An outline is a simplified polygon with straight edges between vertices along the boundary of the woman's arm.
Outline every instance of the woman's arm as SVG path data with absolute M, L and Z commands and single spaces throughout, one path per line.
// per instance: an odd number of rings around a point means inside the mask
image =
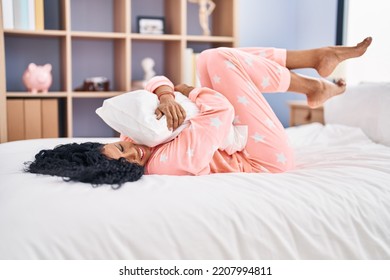
M 146 84 L 145 89 L 156 94 L 160 101 L 160 103 L 155 112 L 158 120 L 165 114 L 167 121 L 167 125 L 170 130 L 174 130 L 180 126 L 184 121 L 186 117 L 186 112 L 180 104 L 175 101 L 174 90 L 173 84 L 170 80 L 163 76 L 155 76 Z
M 174 87 L 174 90 L 180 92 L 184 95 L 188 97 L 190 93 L 194 88 L 194 87 L 186 85 L 187 84 L 179 84 Z

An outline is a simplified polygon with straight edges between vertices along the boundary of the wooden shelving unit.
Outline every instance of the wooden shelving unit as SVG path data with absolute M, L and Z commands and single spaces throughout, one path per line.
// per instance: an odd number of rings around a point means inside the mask
M 188 22 L 187 15 L 190 10 L 194 12 L 193 4 L 185 0 L 53 0 L 57 1 L 58 11 L 52 11 L 59 14 L 58 25 L 54 28 L 50 25 L 47 29 L 45 20 L 45 30 L 41 31 L 13 30 L 4 30 L 2 26 L 2 15 L 0 11 L 0 59 L 1 63 L 0 72 L 0 142 L 8 142 L 7 132 L 13 127 L 7 127 L 7 100 L 19 98 L 30 99 L 54 98 L 61 102 L 63 109 L 59 118 L 64 129 L 61 136 L 70 137 L 85 136 L 89 135 L 79 135 L 75 130 L 76 125 L 74 118 L 76 112 L 75 103 L 83 99 L 105 99 L 131 90 L 132 80 L 137 80 L 136 73 L 139 69 L 135 62 L 143 58 L 144 54 L 139 51 L 144 49 L 145 44 L 158 48 L 157 52 L 162 54 L 160 74 L 168 76 L 174 83 L 182 83 L 184 76 L 184 54 L 186 48 L 195 45 L 202 49 L 222 46 L 231 47 L 237 47 L 236 16 L 237 0 L 214 0 L 216 8 L 210 19 L 211 24 L 212 36 L 202 36 L 200 30 L 193 32 L 194 26 L 198 26 L 199 22 Z M 50 54 L 58 63 L 53 69 L 53 85 L 48 94 L 32 94 L 24 91 L 21 79 L 23 71 L 22 66 L 11 67 L 20 50 L 24 53 L 28 53 L 26 61 L 18 62 L 26 67 L 30 63 L 27 59 L 33 57 L 40 45 L 40 42 L 54 46 L 49 50 Z M 79 92 L 74 90 L 88 74 L 88 70 L 79 70 L 88 64 L 93 64 L 95 59 L 107 59 L 108 67 L 113 70 L 101 69 L 103 77 L 106 72 L 111 77 L 112 91 L 106 92 Z M 164 35 L 150 35 L 137 33 L 134 25 L 136 16 L 161 16 L 165 18 L 166 29 Z M 109 50 L 108 59 L 105 54 L 96 56 L 85 51 L 85 46 L 93 46 L 89 49 L 94 49 L 95 44 L 105 50 Z M 24 44 L 25 40 L 32 44 L 13 50 L 7 49 L 7 43 L 17 45 L 19 40 Z M 99 12 L 108 10 L 109 14 L 96 14 L 91 5 L 97 5 L 106 6 Z M 92 16 L 96 16 L 102 19 L 104 28 L 89 22 L 95 22 L 96 18 L 88 18 Z M 91 11 L 82 11 L 86 7 L 91 7 Z M 156 11 L 155 6 L 161 7 Z M 90 72 L 90 76 L 97 75 Z M 103 23 L 110 20 L 109 24 Z

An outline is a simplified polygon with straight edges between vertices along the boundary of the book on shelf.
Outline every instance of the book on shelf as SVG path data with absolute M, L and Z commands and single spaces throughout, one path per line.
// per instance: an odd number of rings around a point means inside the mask
M 35 0 L 35 29 L 38 30 L 44 30 L 44 0 Z
M 2 0 L 2 8 L 3 24 L 3 28 L 6 29 L 12 29 L 14 28 L 13 15 L 13 0 Z
M 25 98 L 18 98 L 14 99 L 8 99 L 7 103 L 8 141 L 38 138 L 55 138 L 59 137 L 59 109 L 58 100 L 54 98 L 35 99 Z
M 35 30 L 44 30 L 44 0 L 2 0 L 3 14 L 3 25 L 5 29 L 12 29 Z
M 192 85 L 193 79 L 193 69 L 194 71 L 193 64 L 193 54 L 194 52 L 192 48 L 186 48 L 184 54 L 184 74 L 183 83 L 188 85 Z
M 191 48 L 186 48 L 184 54 L 184 76 L 183 83 L 187 84 L 188 85 L 197 87 L 200 86 L 200 82 L 198 76 L 196 68 L 196 63 L 199 53 L 195 53 L 193 49 Z
M 14 28 L 16 29 L 33 30 L 35 29 L 35 0 L 15 0 L 13 1 L 14 7 L 13 5 L 14 17 Z

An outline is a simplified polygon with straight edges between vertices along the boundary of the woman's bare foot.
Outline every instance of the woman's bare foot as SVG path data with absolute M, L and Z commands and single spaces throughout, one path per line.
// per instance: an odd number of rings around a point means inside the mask
M 353 47 L 336 46 L 326 47 L 319 49 L 319 58 L 318 62 L 315 66 L 315 68 L 322 77 L 326 77 L 330 75 L 334 70 L 339 63 L 347 59 L 352 58 L 359 57 L 363 55 L 372 42 L 372 37 L 368 37 L 364 39 L 364 40 Z
M 318 82 L 318 86 L 311 91 L 306 94 L 307 96 L 307 100 L 309 107 L 314 108 L 318 107 L 322 105 L 329 99 L 333 97 L 341 94 L 345 91 L 346 87 L 346 82 L 342 79 L 340 79 L 334 82 L 331 82 L 324 79 L 319 79 Z

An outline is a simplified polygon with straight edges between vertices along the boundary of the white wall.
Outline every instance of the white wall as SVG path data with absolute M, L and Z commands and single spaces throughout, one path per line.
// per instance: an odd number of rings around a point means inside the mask
M 313 48 L 328 45 L 334 45 L 336 36 L 337 0 L 239 0 L 238 24 L 239 36 L 239 46 L 243 47 L 258 46 L 270 46 L 291 49 L 298 49 Z M 289 118 L 289 113 L 286 101 L 294 99 L 305 99 L 304 95 L 299 95 L 291 93 L 283 94 L 265 94 L 266 98 L 284 126 L 288 126 Z M 317 76 L 315 72 L 305 69 L 297 72 L 307 75 Z
M 295 48 L 297 44 L 297 20 L 296 15 L 298 11 L 297 4 L 298 0 L 239 0 L 238 26 L 239 30 L 239 44 L 244 47 L 249 46 L 268 46 L 286 48 Z
M 348 14 L 346 22 L 346 28 L 347 32 L 345 39 L 348 44 L 355 44 L 367 36 L 372 36 L 373 40 L 372 44 L 364 56 L 358 59 L 344 62 L 344 69 L 347 82 L 350 85 L 362 82 L 390 82 L 390 38 L 389 34 L 390 22 L 389 14 L 390 8 L 390 1 L 376 0 L 367 1 L 361 0 L 349 0 L 347 6 Z

